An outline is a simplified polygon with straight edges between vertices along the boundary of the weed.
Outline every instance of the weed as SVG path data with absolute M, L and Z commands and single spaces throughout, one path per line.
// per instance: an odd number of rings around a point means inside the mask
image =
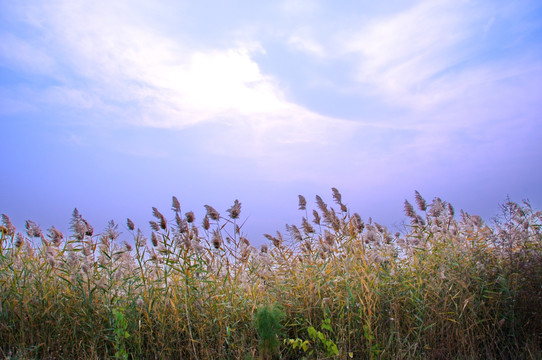
M 514 358 L 533 359 L 542 358 L 542 212 L 533 209 L 528 202 L 514 203 L 508 199 L 501 207 L 501 214 L 489 224 L 479 217 L 456 209 L 438 197 L 429 203 L 416 191 L 414 205 L 405 201 L 405 213 L 411 222 L 396 234 L 370 218 L 366 221 L 347 207 L 337 189 L 331 190 L 335 209 L 317 195 L 315 209 L 310 209 L 304 196 L 299 197 L 301 224 L 287 226 L 288 234 L 264 235 L 270 241 L 257 248 L 242 234 L 241 204 L 238 200 L 222 214 L 207 204 L 205 217 L 199 221 L 191 211 L 182 214 L 179 200 L 173 197 L 171 218 L 153 207 L 150 240 L 130 219 L 126 222 L 128 238 L 123 240 L 118 225 L 112 222 L 100 233 L 76 210 L 72 214 L 70 235 L 65 235 L 53 227 L 43 232 L 35 222 L 27 221 L 24 231 L 19 233 L 5 214 L 0 227 L 0 358 L 50 359 L 57 358 L 153 358 L 158 359 L 181 358 L 193 359 L 318 358 L 395 359 L 400 358 L 423 359 L 459 358 L 478 359 Z

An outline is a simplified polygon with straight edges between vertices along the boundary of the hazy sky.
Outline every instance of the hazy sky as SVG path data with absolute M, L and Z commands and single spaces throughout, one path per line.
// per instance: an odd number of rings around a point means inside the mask
M 172 220 L 171 195 L 177 195 L 185 212 L 193 209 L 201 222 L 206 203 L 223 213 L 239 198 L 246 232 L 254 243 L 261 241 L 263 232 L 283 231 L 285 223 L 298 223 L 304 214 L 297 210 L 297 194 L 304 194 L 312 205 L 316 193 L 331 202 L 330 187 L 338 187 L 351 210 L 393 227 L 403 221 L 403 201 L 417 190 L 429 200 L 438 196 L 460 208 L 487 218 L 495 215 L 508 194 L 516 202 L 528 197 L 537 208 L 542 207 L 542 3 L 538 0 L 313 1 L 303 0 L 263 1 L 127 1 L 24 0 L 0 2 L 0 213 L 6 213 L 20 229 L 28 218 L 45 227 L 67 228 L 74 207 L 100 231 L 111 218 L 124 226 L 127 216 L 147 232 L 154 205 Z

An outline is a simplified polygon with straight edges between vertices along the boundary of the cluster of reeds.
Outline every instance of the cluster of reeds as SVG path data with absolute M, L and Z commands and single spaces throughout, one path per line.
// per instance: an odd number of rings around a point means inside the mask
M 44 233 L 36 223 L 27 220 L 25 232 L 17 232 L 7 215 L 2 215 L 0 250 L 0 357 L 15 359 L 79 358 L 90 359 L 114 358 L 147 359 L 191 358 L 198 359 L 312 358 L 397 359 L 463 359 L 540 358 L 542 351 L 542 212 L 533 210 L 527 201 L 521 204 L 508 201 L 502 205 L 502 214 L 491 224 L 465 212 L 456 215 L 452 206 L 438 197 L 428 204 L 417 191 L 415 195 L 417 210 L 406 200 L 405 212 L 411 222 L 402 233 L 393 234 L 384 226 L 350 212 L 336 189 L 332 189 L 337 210 L 316 196 L 316 209 L 309 211 L 305 198 L 299 195 L 299 208 L 303 215 L 300 226 L 288 225 L 286 234 L 265 235 L 269 242 L 256 248 L 243 236 L 239 222 L 242 205 L 236 200 L 225 216 L 206 204 L 206 216 L 199 222 L 192 211 L 183 214 L 178 198 L 173 197 L 171 220 L 154 207 L 149 240 L 128 218 L 122 241 L 118 225 L 112 222 L 99 235 L 76 209 L 73 213 L 69 238 L 53 227 Z

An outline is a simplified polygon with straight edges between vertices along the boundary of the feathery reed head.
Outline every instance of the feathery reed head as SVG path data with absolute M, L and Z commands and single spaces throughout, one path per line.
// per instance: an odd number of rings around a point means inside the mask
M 223 242 L 221 234 L 219 230 L 215 229 L 213 232 L 212 240 L 211 242 L 215 249 L 220 249 L 221 247 Z
M 307 201 L 306 200 L 304 196 L 300 195 L 298 195 L 299 199 L 299 204 L 298 202 L 299 210 L 306 210 Z
M 317 195 L 315 196 L 317 205 L 320 210 L 324 215 L 328 213 L 328 209 L 326 204 L 319 195 Z
M 153 216 L 159 220 L 159 226 L 162 230 L 166 230 L 167 228 L 167 222 L 163 214 L 162 214 L 158 211 L 156 207 L 152 207 L 153 212 Z
M 156 232 L 160 231 L 160 225 L 155 221 L 151 221 L 153 220 L 149 221 L 150 226 L 153 231 L 158 231 Z
M 180 212 L 181 210 L 180 203 L 175 195 L 174 197 L 173 195 L 172 200 L 172 210 L 174 210 L 176 212 Z
M 304 233 L 307 235 L 314 233 L 315 233 L 315 229 L 312 226 L 307 220 L 304 216 L 302 219 L 302 225 Z
M 190 212 L 185 213 L 186 221 L 189 223 L 193 223 L 195 220 L 195 215 L 193 211 L 188 211 Z
M 28 236 L 32 238 L 34 237 L 36 238 L 41 237 L 43 236 L 41 228 L 34 222 L 30 220 L 27 220 L 25 224 L 26 232 Z
M 88 223 L 86 219 L 82 218 L 81 220 L 83 223 L 85 227 L 85 235 L 88 236 L 92 236 L 94 232 L 94 230 L 93 226 Z
M 313 222 L 318 225 L 320 225 L 321 221 L 321 218 L 319 214 L 316 210 L 313 210 L 313 218 L 314 216 Z
M 62 233 L 53 226 L 48 230 L 49 232 L 48 236 L 53 244 L 53 245 L 58 246 L 60 245 L 63 238 L 64 237 Z
M 2 223 L 4 226 L 6 230 L 6 234 L 9 236 L 13 236 L 15 234 L 15 230 L 16 230 L 12 223 L 10 219 L 7 215 L 3 214 L 2 215 Z
M 340 205 L 342 204 L 342 196 L 339 191 L 335 188 L 333 186 L 332 191 L 332 196 L 337 204 Z
M 15 239 L 15 244 L 16 248 L 21 248 L 25 242 L 25 238 L 24 237 L 21 233 L 17 233 Z
M 228 212 L 231 219 L 238 219 L 241 211 L 241 203 L 236 199 L 234 202 L 233 206 L 229 209 L 226 211 Z
M 418 207 L 420 210 L 421 211 L 426 211 L 427 209 L 427 204 L 425 200 L 416 189 L 415 193 L 415 197 Z
M 209 217 L 210 216 L 206 215 L 203 220 L 202 225 L 202 226 L 204 229 L 205 230 L 209 230 L 210 226 L 210 222 Z
M 127 226 L 130 231 L 133 231 L 135 229 L 135 225 L 131 219 L 127 218 Z
M 151 234 L 151 242 L 154 247 L 157 247 L 159 243 L 158 238 L 155 232 L 153 231 Z
M 408 217 L 412 219 L 416 219 L 417 216 L 412 205 L 407 201 L 409 200 L 405 200 L 404 205 L 404 209 L 405 213 Z
M 220 219 L 220 215 L 218 211 L 211 206 L 209 205 L 204 205 L 204 206 L 206 209 L 207 213 L 206 215 L 212 220 L 218 221 Z

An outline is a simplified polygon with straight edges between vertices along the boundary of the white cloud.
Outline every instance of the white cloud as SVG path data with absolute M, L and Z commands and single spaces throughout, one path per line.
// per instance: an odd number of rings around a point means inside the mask
M 405 11 L 382 18 L 374 19 L 350 36 L 344 36 L 345 40 L 340 44 L 342 54 L 353 54 L 357 57 L 356 78 L 358 82 L 371 85 L 375 92 L 386 97 L 390 102 L 414 108 L 422 109 L 439 103 L 446 94 L 435 90 L 434 86 L 447 76 L 446 72 L 461 64 L 469 56 L 471 49 L 468 41 L 478 29 L 473 26 L 480 16 L 478 10 L 467 3 L 452 1 L 423 1 Z
M 293 32 L 287 40 L 289 45 L 295 49 L 313 56 L 320 58 L 326 57 L 327 55 L 325 51 L 323 46 L 315 40 L 308 29 L 304 28 L 305 29 L 299 29 Z
M 0 34 L 0 58 L 9 65 L 21 70 L 25 71 L 43 74 L 52 72 L 55 67 L 55 62 L 46 52 L 39 43 L 34 43 L 32 44 L 12 34 Z
M 111 120 L 133 125 L 179 129 L 199 124 L 210 128 L 210 134 L 201 140 L 202 151 L 245 158 L 274 159 L 273 167 L 288 162 L 293 166 L 300 161 L 300 146 L 315 151 L 350 136 L 357 124 L 320 115 L 289 101 L 274 78 L 263 73 L 252 57 L 257 54 L 266 52 L 258 42 L 239 42 L 220 48 L 209 48 L 204 45 L 196 45 L 185 38 L 175 38 L 160 33 L 150 24 L 138 21 L 141 17 L 130 8 L 130 2 L 117 2 L 112 5 L 99 2 L 56 1 L 53 7 L 48 3 L 32 13 L 32 21 L 49 40 L 46 55 L 66 72 L 56 80 L 65 85 L 56 85 L 42 92 L 40 100 L 63 107 L 67 105 L 102 115 L 109 112 Z M 314 46 L 304 42 L 310 51 L 319 51 Z M 28 47 L 33 45 L 32 39 L 27 39 Z M 270 168 L 265 171 L 275 172 Z
M 317 1 L 313 0 L 283 0 L 281 3 L 281 8 L 284 13 L 293 16 L 304 15 L 315 12 L 319 7 Z

